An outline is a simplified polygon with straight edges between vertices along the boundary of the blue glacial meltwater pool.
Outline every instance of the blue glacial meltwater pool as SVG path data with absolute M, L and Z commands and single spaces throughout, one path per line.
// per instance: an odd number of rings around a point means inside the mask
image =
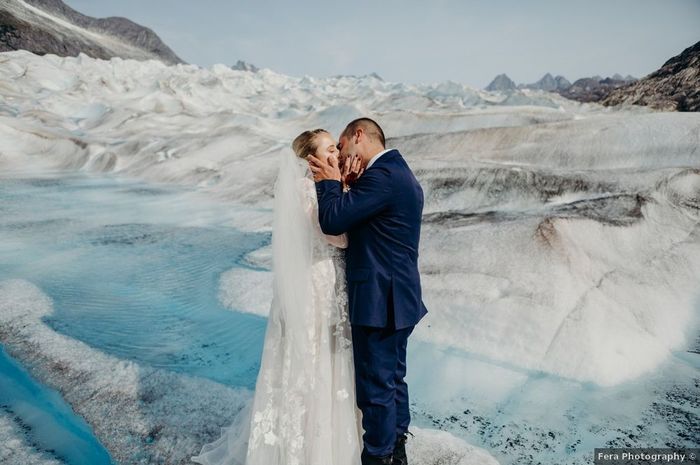
M 232 386 L 254 387 L 265 326 L 265 318 L 225 309 L 217 298 L 220 273 L 238 266 L 249 266 L 241 261 L 245 254 L 269 243 L 269 234 L 244 234 L 224 225 L 230 212 L 215 203 L 205 205 L 194 202 L 183 189 L 155 186 L 108 176 L 62 175 L 40 177 L 16 175 L 0 178 L 0 280 L 19 278 L 32 282 L 53 300 L 54 313 L 44 321 L 56 331 L 117 357 L 152 366 L 208 378 Z M 85 450 L 85 457 L 68 452 L 56 455 L 73 464 L 93 464 L 108 463 L 106 454 L 82 420 L 70 413 L 55 392 L 31 381 L 25 371 L 4 353 L 0 351 L 0 372 L 3 382 L 0 398 L 4 406 L 31 405 L 31 409 L 13 408 L 12 413 L 38 449 Z
M 0 405 L 3 415 L 18 423 L 21 429 L 40 451 L 51 457 L 73 465 L 106 465 L 112 463 L 110 456 L 93 435 L 90 428 L 81 417 L 77 417 L 56 391 L 40 385 L 14 360 L 0 346 Z M 6 442 L 9 437 L 1 439 Z
M 115 356 L 156 366 L 203 376 L 228 384 L 253 387 L 265 324 L 264 318 L 225 309 L 217 298 L 220 273 L 237 266 L 247 266 L 241 261 L 245 254 L 269 243 L 269 234 L 243 234 L 223 224 L 227 218 L 225 208 L 212 203 L 207 206 L 182 199 L 184 190 L 159 186 L 146 186 L 137 182 L 109 177 L 91 177 L 76 175 L 58 178 L 6 179 L 0 183 L 0 203 L 4 206 L 0 223 L 1 244 L 0 279 L 19 278 L 31 281 L 54 300 L 54 313 L 47 322 L 56 330 Z
M 246 259 L 246 255 L 270 244 L 270 234 L 241 232 L 230 226 L 239 212 L 227 205 L 202 198 L 191 190 L 151 184 L 106 175 L 0 174 L 0 281 L 18 279 L 33 283 L 52 301 L 53 312 L 42 320 L 54 331 L 121 360 L 211 380 L 226 386 L 253 388 L 258 371 L 266 318 L 224 307 L 218 296 L 222 273 L 234 269 L 258 271 Z M 489 452 L 503 464 L 587 464 L 595 446 L 696 446 L 700 431 L 698 391 L 700 368 L 697 344 L 675 353 L 652 373 L 610 388 L 581 383 L 415 340 L 409 344 L 409 381 L 414 425 L 444 429 Z M 74 414 L 55 391 L 32 380 L 23 367 L 0 350 L 1 404 L 29 445 L 71 465 L 110 463 L 108 456 L 84 420 Z M 199 442 L 188 445 L 187 453 L 196 451 Z

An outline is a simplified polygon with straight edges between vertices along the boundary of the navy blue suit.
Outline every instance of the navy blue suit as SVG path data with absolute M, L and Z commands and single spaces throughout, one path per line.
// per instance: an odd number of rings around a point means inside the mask
M 390 150 L 378 158 L 362 175 L 347 193 L 343 193 L 340 181 L 324 180 L 316 183 L 320 227 L 323 232 L 331 235 L 348 234 L 349 245 L 346 251 L 347 282 L 350 321 L 352 325 L 357 402 L 363 413 L 364 441 L 365 454 L 383 456 L 392 452 L 396 435 L 406 432 L 410 421 L 407 386 L 404 380 L 406 372 L 406 349 L 407 339 L 414 327 L 428 311 L 422 301 L 418 261 L 418 253 L 422 212 L 424 200 L 422 188 L 398 150 Z

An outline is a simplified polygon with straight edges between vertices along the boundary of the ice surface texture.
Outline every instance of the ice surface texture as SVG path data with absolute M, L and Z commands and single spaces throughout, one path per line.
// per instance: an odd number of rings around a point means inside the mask
M 475 359 L 466 366 L 492 379 L 496 372 L 503 376 L 489 384 L 467 371 L 454 376 L 439 388 L 413 379 L 419 393 L 451 392 L 449 405 L 455 420 L 437 416 L 438 398 L 419 407 L 446 428 L 461 424 L 484 441 L 504 456 L 538 442 L 535 436 L 565 452 L 579 452 L 583 446 L 571 446 L 584 423 L 592 448 L 606 435 L 592 430 L 599 417 L 585 418 L 587 404 L 576 405 L 572 399 L 585 399 L 603 408 L 602 397 L 630 389 L 644 409 L 655 404 L 659 441 L 676 441 L 684 437 L 673 425 L 697 426 L 698 404 L 684 400 L 665 410 L 658 399 L 685 399 L 688 385 L 698 378 L 693 345 L 697 335 L 700 264 L 700 115 L 656 112 L 643 108 L 614 109 L 572 102 L 544 92 L 524 91 L 511 98 L 450 83 L 414 86 L 380 81 L 370 77 L 294 78 L 264 70 L 253 74 L 219 66 L 206 69 L 113 59 L 38 57 L 24 52 L 0 53 L 0 169 L 57 168 L 101 172 L 198 187 L 200 191 L 240 212 L 226 223 L 251 232 L 269 233 L 271 196 L 278 155 L 301 130 L 323 126 L 337 133 L 349 119 L 367 113 L 382 122 L 392 147 L 400 148 L 425 189 L 426 201 L 420 263 L 429 315 L 415 332 L 415 340 L 450 351 Z M 224 272 L 218 285 L 220 301 L 231 309 L 265 315 L 265 283 L 269 282 L 269 249 L 249 255 L 250 266 Z M 557 404 L 571 416 L 552 432 L 541 426 L 553 422 L 553 414 L 535 420 L 533 429 L 516 440 L 530 411 L 521 399 L 547 406 L 546 399 L 536 397 L 538 382 L 554 389 L 569 385 Z M 484 411 L 459 414 L 457 398 L 468 391 L 463 404 L 483 408 L 487 391 L 505 396 L 495 409 L 507 407 L 521 415 L 483 418 Z M 654 375 L 656 368 L 677 377 L 668 385 Z M 619 426 L 610 419 L 608 438 L 619 442 Z

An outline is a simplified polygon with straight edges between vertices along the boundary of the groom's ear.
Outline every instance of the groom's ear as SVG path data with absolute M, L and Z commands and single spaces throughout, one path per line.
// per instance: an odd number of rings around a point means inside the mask
M 355 144 L 358 144 L 361 136 L 364 135 L 364 131 L 363 130 L 361 127 L 358 127 L 355 132 L 353 136 L 355 140 Z

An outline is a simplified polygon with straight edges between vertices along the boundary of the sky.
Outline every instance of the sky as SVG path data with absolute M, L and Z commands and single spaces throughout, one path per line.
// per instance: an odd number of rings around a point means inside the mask
M 287 75 L 324 77 L 340 74 L 362 75 L 376 72 L 387 81 L 413 83 L 433 83 L 451 80 L 479 88 L 485 87 L 496 74 L 505 73 L 518 84 L 534 82 L 547 72 L 563 75 L 571 81 L 593 75 L 609 76 L 616 73 L 641 77 L 657 69 L 668 59 L 700 40 L 700 0 L 412 0 L 361 0 L 337 2 L 316 0 L 276 1 L 198 0 L 64 0 L 70 7 L 94 17 L 123 16 L 154 30 L 168 46 L 186 62 L 208 67 L 216 63 L 231 65 L 240 59 Z

